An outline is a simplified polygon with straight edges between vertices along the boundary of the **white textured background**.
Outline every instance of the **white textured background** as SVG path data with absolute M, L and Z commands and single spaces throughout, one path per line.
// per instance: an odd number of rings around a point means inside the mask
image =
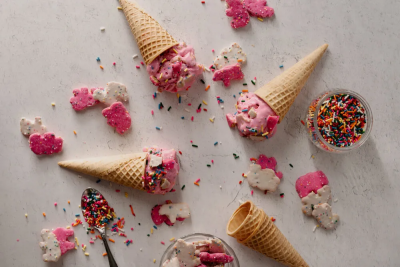
M 204 6 L 200 0 L 136 0 L 140 5 L 158 20 L 177 39 L 193 45 L 199 62 L 210 65 L 213 59 L 212 49 L 218 51 L 236 41 L 248 55 L 248 63 L 244 70 L 249 90 L 253 91 L 283 71 L 278 66 L 282 64 L 287 68 L 325 42 L 331 45 L 287 116 L 278 128 L 278 133 L 272 140 L 256 143 L 240 137 L 237 131 L 228 128 L 224 114 L 234 111 L 234 97 L 244 86 L 236 82 L 229 89 L 212 82 L 210 73 L 205 73 L 204 79 L 212 88 L 206 93 L 203 84 L 196 82 L 184 103 L 193 103 L 191 115 L 183 110 L 187 105 L 178 105 L 175 94 L 164 93 L 153 100 L 151 96 L 155 89 L 150 82 L 144 68 L 136 69 L 141 59 L 132 60 L 132 55 L 140 53 L 122 12 L 117 10 L 118 3 L 114 0 L 62 1 L 20 0 L 0 2 L 0 89 L 2 96 L 0 118 L 2 126 L 0 133 L 0 219 L 0 266 L 49 266 L 41 260 L 42 253 L 38 245 L 40 229 L 65 226 L 74 221 L 82 191 L 89 186 L 95 186 L 104 194 L 119 215 L 126 217 L 126 228 L 135 227 L 134 232 L 127 231 L 134 243 L 126 248 L 121 237 L 115 237 L 117 242 L 110 245 L 119 266 L 154 266 L 153 259 L 159 260 L 165 248 L 160 242 L 194 232 L 203 232 L 218 235 L 235 249 L 242 267 L 282 266 L 239 244 L 225 233 L 226 223 L 240 200 L 251 199 L 271 216 L 277 217 L 276 224 L 311 266 L 400 266 L 399 202 L 398 135 L 400 128 L 399 96 L 400 70 L 399 2 L 387 0 L 379 1 L 320 1 L 270 0 L 268 4 L 276 10 L 276 17 L 260 22 L 254 17 L 246 28 L 233 31 L 225 14 L 224 1 L 207 0 Z M 96 184 L 96 178 L 82 177 L 56 166 L 59 160 L 134 152 L 152 144 L 179 149 L 183 152 L 177 192 L 162 196 L 155 196 L 104 182 Z M 331 155 L 318 150 L 310 143 L 300 122 L 312 97 L 332 88 L 345 88 L 359 92 L 369 101 L 374 115 L 374 125 L 370 139 L 360 150 L 346 155 Z M 133 124 L 132 130 L 122 137 L 106 124 L 99 106 L 75 113 L 69 102 L 73 88 L 103 86 L 113 80 L 126 83 L 130 96 L 129 108 Z M 313 234 L 314 220 L 303 215 L 300 209 L 301 204 L 294 187 L 295 180 L 302 174 L 321 169 L 328 175 L 334 196 L 333 210 L 342 217 L 337 231 L 318 230 Z M 265 195 L 257 190 L 252 197 L 246 180 L 240 187 L 241 173 L 247 170 L 250 158 L 261 153 L 275 157 L 284 176 L 278 192 Z M 19 133 L 19 119 L 23 116 L 30 118 L 41 115 L 47 128 L 65 139 L 64 150 L 60 155 L 38 157 L 29 150 L 27 139 Z M 151 227 L 150 208 L 167 200 L 188 202 L 192 209 L 192 218 L 171 228 L 163 224 L 151 237 L 147 237 Z M 108 261 L 100 255 L 105 251 L 101 244 L 89 245 L 89 238 L 81 226 L 74 230 L 81 243 L 87 244 L 90 256 L 86 258 L 81 250 L 69 252 L 54 266 L 108 266 Z M 208 112 L 197 114 L 193 111 L 203 99 L 209 103 Z M 225 102 L 225 109 L 219 108 L 215 98 L 218 94 Z M 129 204 L 133 204 L 137 217 L 130 215 Z M 201 178 L 201 187 L 193 186 L 193 180 Z M 105 68 L 102 72 L 96 60 L 98 56 Z M 156 107 L 161 100 L 166 108 L 160 111 Z M 214 125 L 207 119 L 213 115 L 217 116 Z M 253 86 L 249 80 L 257 76 L 257 85 Z M 205 167 L 212 159 L 216 162 L 211 168 Z M 240 159 L 234 161 L 232 153 L 240 154 Z M 190 140 L 200 146 L 196 149 L 191 147 Z M 163 126 L 163 131 L 156 131 L 154 126 Z M 223 145 L 213 146 L 214 141 L 220 141 Z M 106 28 L 105 33 L 98 30 L 102 25 Z M 278 195 L 282 192 L 286 194 L 282 200 Z M 185 191 L 179 190 L 186 183 Z M 193 114 L 194 122 L 188 120 Z

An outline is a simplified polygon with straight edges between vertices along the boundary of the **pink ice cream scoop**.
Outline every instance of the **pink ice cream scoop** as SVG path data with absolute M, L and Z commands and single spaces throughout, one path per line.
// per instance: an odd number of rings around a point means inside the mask
M 176 92 L 188 89 L 194 82 L 196 77 L 202 73 L 205 68 L 201 65 L 196 63 L 196 60 L 194 50 L 191 46 L 187 46 L 185 43 L 181 43 L 169 49 L 153 60 L 147 67 L 147 71 L 150 76 L 151 82 L 161 91 Z
M 200 261 L 203 263 L 216 263 L 223 264 L 228 263 L 233 261 L 234 259 L 233 257 L 228 255 L 224 253 L 215 253 L 211 254 L 206 252 L 201 252 L 199 256 L 200 256 Z
M 231 127 L 237 126 L 239 132 L 241 136 L 248 137 L 254 140 L 262 140 L 267 139 L 271 137 L 275 134 L 277 125 L 279 121 L 279 117 L 269 106 L 269 105 L 256 95 L 253 93 L 242 93 L 237 102 L 236 109 L 237 107 L 237 112 L 233 114 L 227 114 L 226 116 L 228 124 Z
M 179 164 L 176 157 L 176 151 L 173 149 L 168 149 L 170 150 L 155 148 L 150 148 L 143 151 L 148 153 L 147 158 L 147 164 L 145 170 L 145 174 L 143 178 L 144 186 L 145 190 L 150 193 L 157 194 L 164 194 L 171 191 L 175 184 L 177 176 L 179 172 Z
M 317 195 L 317 191 L 325 185 L 328 185 L 329 183 L 327 176 L 321 171 L 317 171 L 315 172 L 307 173 L 307 174 L 298 178 L 295 185 L 296 190 L 299 195 L 300 199 L 301 198 L 308 196 L 311 192 L 313 192 Z

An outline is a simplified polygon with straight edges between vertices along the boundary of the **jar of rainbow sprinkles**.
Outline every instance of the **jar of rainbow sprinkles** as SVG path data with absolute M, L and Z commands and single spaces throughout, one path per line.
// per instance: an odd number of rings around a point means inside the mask
M 343 153 L 351 151 L 359 147 L 365 143 L 369 136 L 372 128 L 373 122 L 372 112 L 369 105 L 363 97 L 357 93 L 349 90 L 341 89 L 337 89 L 323 93 L 312 101 L 307 111 L 306 120 L 306 127 L 310 139 L 315 145 L 323 150 L 335 153 Z

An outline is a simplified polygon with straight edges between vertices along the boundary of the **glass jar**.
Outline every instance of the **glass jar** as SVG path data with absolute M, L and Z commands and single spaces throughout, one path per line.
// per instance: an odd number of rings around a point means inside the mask
M 228 267 L 240 267 L 240 265 L 238 259 L 235 254 L 233 250 L 225 241 L 218 237 L 216 237 L 212 235 L 201 233 L 195 233 L 179 238 L 186 242 L 191 243 L 197 241 L 207 240 L 216 238 L 220 240 L 223 244 L 225 249 L 225 253 L 230 256 L 234 257 L 234 261 L 230 263 L 227 263 L 223 266 Z M 161 258 L 160 265 L 158 266 L 162 267 L 163 263 L 167 260 L 172 258 L 174 255 L 174 248 L 175 242 L 168 246 L 168 247 L 164 253 Z
M 373 122 L 373 117 L 371 109 L 369 105 L 365 99 L 359 94 L 355 92 L 349 90 L 343 89 L 336 89 L 329 91 L 322 94 L 312 101 L 307 110 L 305 126 L 306 126 L 309 137 L 312 143 L 322 150 L 334 153 L 345 153 L 354 150 L 358 148 L 365 143 L 369 136 L 372 128 Z M 358 100 L 365 109 L 366 117 L 366 125 L 364 129 L 364 132 L 359 140 L 349 146 L 341 147 L 333 145 L 327 142 L 322 136 L 318 126 L 318 116 L 315 116 L 315 113 L 319 114 L 318 113 L 323 103 L 332 96 L 340 94 L 346 94 L 352 96 Z

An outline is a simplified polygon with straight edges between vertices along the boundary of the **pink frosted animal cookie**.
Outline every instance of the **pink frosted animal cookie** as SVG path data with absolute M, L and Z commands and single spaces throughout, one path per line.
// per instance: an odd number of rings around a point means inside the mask
M 295 185 L 296 190 L 299 195 L 300 198 L 303 198 L 307 196 L 312 192 L 316 194 L 318 193 L 317 191 L 325 185 L 328 185 L 329 183 L 328 179 L 325 174 L 321 171 L 317 171 L 315 172 L 307 173 L 307 174 L 298 178 Z
M 131 117 L 129 113 L 121 102 L 114 102 L 110 107 L 106 108 L 102 111 L 103 116 L 107 119 L 107 123 L 111 126 L 115 128 L 118 133 L 122 135 L 123 134 L 130 128 L 131 124 Z
M 68 241 L 68 237 L 73 236 L 74 231 L 70 229 L 59 228 L 54 229 L 56 230 L 51 231 L 47 229 L 43 229 L 41 232 L 41 236 L 44 242 L 40 242 L 39 245 L 45 252 L 42 257 L 45 262 L 53 261 L 54 262 L 58 261 L 61 255 L 65 254 L 66 252 L 75 248 L 75 244 Z
M 223 81 L 224 84 L 227 88 L 230 84 L 230 80 L 240 80 L 244 78 L 244 75 L 241 69 L 241 68 L 240 64 L 236 64 L 234 65 L 226 66 L 222 69 L 215 72 L 213 77 L 213 81 Z
M 261 154 L 257 160 L 256 163 L 260 165 L 261 167 L 261 169 L 266 169 L 266 168 L 274 170 L 276 175 L 280 180 L 281 178 L 282 180 L 283 176 L 282 172 L 277 172 L 276 169 L 277 162 L 275 158 L 273 157 L 268 158 L 268 157 L 262 154 Z
M 78 111 L 83 110 L 100 102 L 96 101 L 93 96 L 93 92 L 98 88 L 92 88 L 89 92 L 89 88 L 81 88 L 79 89 L 74 89 L 73 92 L 74 96 L 70 98 L 70 102 L 74 110 Z
M 226 10 L 226 15 L 230 17 L 234 17 L 231 23 L 232 28 L 239 28 L 244 27 L 249 23 L 250 17 L 250 16 L 244 4 L 239 0 L 226 0 L 228 7 Z
M 274 9 L 270 7 L 267 6 L 267 1 L 265 0 L 244 0 L 244 4 L 247 10 L 251 16 L 260 17 L 262 18 L 271 17 L 274 15 Z
M 63 141 L 64 140 L 60 137 L 55 137 L 54 133 L 49 132 L 42 135 L 38 133 L 33 133 L 35 134 L 30 135 L 29 140 L 30 147 L 33 152 L 38 155 L 47 154 L 45 155 L 50 155 L 54 153 L 58 153 L 62 151 Z

